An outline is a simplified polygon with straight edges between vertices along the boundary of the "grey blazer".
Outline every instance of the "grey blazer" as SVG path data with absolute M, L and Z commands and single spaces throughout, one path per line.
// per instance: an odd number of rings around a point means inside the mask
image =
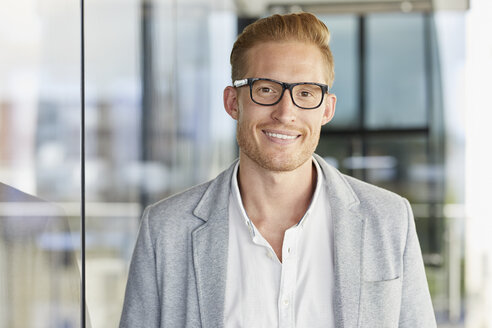
M 218 328 L 224 326 L 223 320 L 228 248 L 228 202 L 233 165 L 215 179 L 149 206 L 144 212 L 130 268 L 120 327 L 167 327 L 171 328 L 186 327 Z M 334 308 L 337 328 L 366 327 L 370 328 L 391 327 L 426 328 L 436 326 L 435 320 L 413 217 L 409 203 L 403 197 L 344 175 L 315 155 L 325 177 L 328 198 L 334 222 L 335 285 Z

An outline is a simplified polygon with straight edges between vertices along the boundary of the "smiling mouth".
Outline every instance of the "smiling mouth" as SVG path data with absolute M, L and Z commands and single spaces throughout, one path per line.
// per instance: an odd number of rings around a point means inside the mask
M 299 137 L 299 135 L 288 135 L 279 133 L 275 133 L 264 131 L 263 131 L 266 135 L 270 137 L 275 138 L 286 140 L 291 140 L 295 139 Z

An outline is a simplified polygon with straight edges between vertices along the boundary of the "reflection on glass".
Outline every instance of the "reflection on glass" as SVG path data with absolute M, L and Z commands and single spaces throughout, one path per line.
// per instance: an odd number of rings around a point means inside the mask
M 13 1 L 0 1 L 0 98 L 0 327 L 17 328 L 44 327 L 80 327 L 80 273 L 77 259 L 80 249 L 80 223 L 79 211 L 69 215 L 61 204 L 72 204 L 80 210 L 79 150 L 80 134 L 79 30 L 79 3 L 71 1 L 66 2 L 29 0 Z
M 61 209 L 53 204 L 49 203 L 0 182 L 0 287 L 0 306 L 1 310 L 0 327 L 74 327 L 79 320 L 79 296 L 80 276 L 75 257 L 75 246 L 69 227 L 68 222 Z

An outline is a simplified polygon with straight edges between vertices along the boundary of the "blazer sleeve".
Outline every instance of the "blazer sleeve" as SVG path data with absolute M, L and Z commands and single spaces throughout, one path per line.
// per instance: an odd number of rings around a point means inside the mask
M 408 215 L 408 226 L 405 247 L 403 256 L 402 295 L 399 325 L 400 328 L 413 328 L 417 327 L 424 328 L 429 328 L 436 327 L 435 317 L 429 291 L 420 247 L 416 232 L 414 217 L 409 203 L 405 198 L 404 200 Z
M 151 207 L 148 207 L 144 212 L 140 226 L 136 245 L 133 254 L 130 266 L 123 308 L 119 328 L 138 328 L 136 327 L 148 328 L 159 327 L 160 323 L 160 306 L 157 281 L 156 262 L 155 249 L 151 238 L 149 224 L 149 214 Z

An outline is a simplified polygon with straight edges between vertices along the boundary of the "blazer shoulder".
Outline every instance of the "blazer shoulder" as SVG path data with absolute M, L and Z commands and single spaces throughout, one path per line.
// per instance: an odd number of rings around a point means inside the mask
M 382 188 L 360 180 L 342 173 L 336 168 L 325 161 L 322 157 L 315 155 L 315 159 L 318 161 L 325 176 L 327 187 L 331 190 L 330 197 L 335 197 L 347 206 L 351 206 L 357 204 L 362 206 L 362 210 L 366 209 L 381 210 L 388 210 L 395 209 L 395 206 L 400 209 L 404 208 L 405 202 L 403 198 L 395 193 Z
M 342 174 L 343 177 L 347 182 L 363 207 L 376 207 L 383 210 L 386 209 L 390 210 L 393 209 L 406 210 L 405 204 L 406 200 L 401 196 L 393 192 L 375 185 L 362 181 L 353 177 Z
M 221 173 L 215 178 L 204 183 L 197 185 L 159 201 L 147 207 L 143 216 L 143 220 L 147 222 L 151 235 L 160 235 L 164 232 L 167 237 L 176 236 L 180 236 L 184 233 L 189 233 L 202 224 L 208 219 L 207 213 L 199 210 L 217 209 L 227 207 L 228 193 L 228 189 L 234 163 L 229 168 Z
M 189 213 L 191 214 L 194 209 L 197 205 L 213 180 L 197 185 L 161 200 L 149 206 L 149 217 L 156 217 L 179 214 Z
M 210 182 L 207 182 L 166 198 L 148 206 L 145 210 L 141 220 L 141 230 L 144 229 L 148 235 L 154 247 L 161 248 L 165 245 L 187 240 L 187 236 L 195 229 L 204 222 L 193 215 L 193 211 Z

